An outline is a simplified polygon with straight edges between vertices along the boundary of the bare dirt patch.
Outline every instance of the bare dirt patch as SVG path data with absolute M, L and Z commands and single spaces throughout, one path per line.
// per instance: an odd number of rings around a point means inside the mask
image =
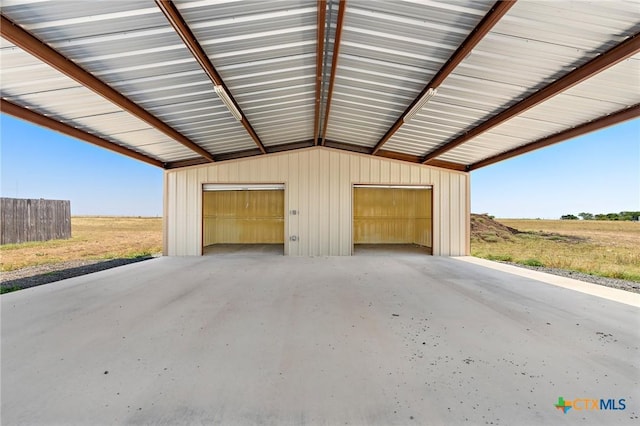
M 581 235 L 568 233 L 564 234 L 540 230 L 520 230 L 500 222 L 486 214 L 471 214 L 471 238 L 482 240 L 487 242 L 508 241 L 517 241 L 514 237 L 521 236 L 527 236 L 536 237 L 553 241 L 560 241 L 572 243 L 578 243 L 587 241 L 588 237 L 583 234 Z

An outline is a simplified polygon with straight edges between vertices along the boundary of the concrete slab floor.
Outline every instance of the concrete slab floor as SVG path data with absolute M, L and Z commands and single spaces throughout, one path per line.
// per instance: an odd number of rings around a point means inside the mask
M 358 256 L 362 255 L 369 256 L 393 256 L 411 254 L 431 255 L 432 251 L 432 248 L 411 244 L 355 244 L 353 254 Z
M 284 255 L 284 244 L 216 244 L 214 245 L 210 245 L 203 248 L 203 255 L 207 256 L 212 255 L 216 255 L 218 256 L 223 255 L 227 256 L 232 255 L 240 255 L 244 256 L 251 255 Z
M 425 425 L 638 424 L 640 397 L 640 312 L 638 308 L 454 259 L 419 255 L 389 257 L 369 256 L 313 258 L 274 256 L 186 257 L 160 258 L 1 296 L 2 318 L 2 424 L 122 424 Z M 587 410 L 576 407 L 565 414 L 553 406 L 561 395 L 565 399 L 625 399 L 626 410 Z

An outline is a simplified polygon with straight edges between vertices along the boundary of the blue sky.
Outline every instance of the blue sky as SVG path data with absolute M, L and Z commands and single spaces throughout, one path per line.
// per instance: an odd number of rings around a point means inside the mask
M 617 212 L 625 210 L 640 210 L 640 118 L 471 172 L 473 213 L 486 213 L 505 218 L 559 218 L 561 214 L 586 212 L 597 213 Z M 0 194 L 4 197 L 61 199 L 71 199 L 72 215 L 113 215 L 162 216 L 162 170 L 126 157 L 27 123 L 3 114 L 0 116 L 1 170 Z
M 581 212 L 604 213 L 640 210 L 640 119 L 633 120 L 516 157 L 472 172 L 472 212 L 479 213 L 487 212 L 498 217 L 521 218 L 558 218 L 563 214 L 577 214 Z
M 162 216 L 162 197 L 163 173 L 161 169 L 89 144 L 2 114 L 0 118 L 1 156 L 0 192 L 3 197 L 56 199 L 71 200 L 72 215 L 105 215 Z

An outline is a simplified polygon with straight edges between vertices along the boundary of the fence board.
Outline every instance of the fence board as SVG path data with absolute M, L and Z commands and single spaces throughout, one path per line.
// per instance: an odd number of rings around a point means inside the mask
M 71 238 L 71 223 L 70 200 L 62 200 L 26 199 L 0 198 L 0 244 L 21 243 L 31 241 L 45 241 L 55 239 L 66 239 Z

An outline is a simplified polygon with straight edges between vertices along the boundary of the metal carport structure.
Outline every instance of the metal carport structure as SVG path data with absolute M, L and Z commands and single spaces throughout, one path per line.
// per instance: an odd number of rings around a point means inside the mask
M 463 226 L 469 170 L 638 116 L 640 3 L 636 2 L 529 2 L 333 1 L 55 2 L 2 0 L 1 111 L 165 169 L 165 182 L 183 190 L 164 200 L 175 226 L 165 231 L 178 248 L 172 235 L 197 226 L 195 217 L 175 215 L 177 207 L 198 199 L 198 185 L 240 168 L 242 162 L 264 168 L 315 155 L 331 159 L 361 180 L 371 164 L 388 164 L 388 181 L 414 177 L 437 183 L 435 201 L 450 229 Z M 579 417 L 584 424 L 626 424 L 638 420 L 638 298 L 609 288 L 610 300 L 444 257 L 221 257 L 212 259 L 174 256 L 151 260 L 2 296 L 2 421 L 7 423 L 272 424 L 375 424 L 550 423 Z M 580 402 L 590 397 L 628 401 L 626 410 L 558 412 L 558 397 Z M 443 211 L 446 186 L 458 186 L 457 200 Z

